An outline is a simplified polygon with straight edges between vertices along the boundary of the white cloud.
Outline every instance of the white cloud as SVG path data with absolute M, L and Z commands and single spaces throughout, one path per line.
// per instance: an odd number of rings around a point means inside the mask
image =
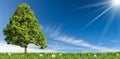
M 42 26 L 41 27 L 43 28 L 41 28 L 44 32 L 45 34 L 46 32 L 47 37 L 56 41 L 60 41 L 65 43 L 75 45 L 73 46 L 77 46 L 79 47 L 67 46 L 59 42 L 51 42 L 49 43 L 47 48 L 43 50 L 40 50 L 39 47 L 32 44 L 28 45 L 28 52 L 59 52 L 65 50 L 67 52 L 74 51 L 72 50 L 76 51 L 89 52 L 97 52 L 95 51 L 100 52 L 109 52 L 120 51 L 120 49 L 118 48 L 113 49 L 101 46 L 97 46 L 89 43 L 88 42 L 83 40 L 84 39 L 77 39 L 74 37 L 69 36 L 65 35 L 62 34 L 60 30 L 61 28 L 61 26 L 53 26 L 50 25 L 48 26 L 45 28 Z M 7 45 L 7 44 L 2 42 L 1 44 L 0 42 L 0 52 L 24 52 L 24 48 L 18 46 L 12 45 Z M 54 44 L 51 44 L 52 43 Z
M 97 46 L 97 45 L 94 45 L 87 42 L 81 39 L 76 39 L 77 38 L 71 37 L 71 36 L 62 35 L 60 31 L 61 26 L 51 26 L 51 25 L 48 26 L 45 28 L 44 27 L 42 29 L 47 35 L 50 38 L 54 40 L 61 41 L 65 43 L 71 44 L 76 46 L 79 46 L 79 47 L 85 47 L 85 48 L 88 48 L 88 49 L 85 49 L 86 51 L 98 51 L 98 52 L 115 52 L 115 51 L 120 51 L 120 49 L 111 49 L 111 48 L 103 47 L 103 46 Z M 72 48 L 72 47 L 71 48 Z M 88 50 L 89 49 L 89 50 Z
M 84 48 L 74 47 L 71 48 L 71 46 L 65 46 L 64 44 L 56 42 L 58 43 L 56 44 L 49 44 L 48 47 L 49 49 L 58 50 L 56 51 L 60 50 L 58 51 L 63 50 L 74 50 L 72 49 L 77 50 L 82 49 Z M 52 43 L 54 43 L 53 41 Z
M 120 51 L 120 48 L 119 50 L 117 49 L 113 49 L 105 47 L 93 45 L 88 43 L 85 41 L 81 39 L 76 39 L 71 37 L 65 36 L 55 36 L 57 37 L 53 37 L 55 41 L 56 40 L 60 41 L 71 44 L 78 46 L 80 46 L 84 47 L 89 48 L 95 51 L 106 52 L 111 52 Z
M 24 52 L 24 48 L 18 46 L 12 45 L 8 45 L 5 43 L 0 43 L 0 52 Z M 31 49 L 32 45 L 29 45 L 28 50 L 28 52 L 39 52 L 37 53 L 42 52 L 57 52 L 56 50 L 52 50 L 46 49 L 48 50 L 44 49 L 46 50 L 41 50 L 36 48 L 32 48 Z

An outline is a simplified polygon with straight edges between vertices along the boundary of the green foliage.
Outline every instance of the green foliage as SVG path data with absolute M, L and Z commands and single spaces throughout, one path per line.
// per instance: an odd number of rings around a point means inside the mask
M 26 54 L 18 53 L 0 53 L 0 59 L 120 59 L 120 53 L 29 53 L 25 55 Z
M 29 7 L 26 3 L 23 3 L 19 5 L 16 10 L 13 16 L 11 17 L 10 18 L 10 23 L 6 25 L 8 26 L 6 28 L 5 27 L 3 31 L 5 36 L 6 36 L 5 41 L 9 44 L 17 45 L 22 47 L 27 48 L 27 45 L 30 44 L 34 44 L 38 46 L 41 46 L 41 48 L 45 48 L 46 46 L 46 38 L 44 34 L 40 31 L 40 24 L 39 26 L 38 21 L 34 14 L 34 12 L 30 9 L 30 5 Z

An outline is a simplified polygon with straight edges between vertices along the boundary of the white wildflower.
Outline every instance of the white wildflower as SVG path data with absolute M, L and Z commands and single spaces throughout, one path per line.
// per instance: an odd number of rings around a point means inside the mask
M 88 54 L 89 57 L 91 54 Z
M 43 54 L 39 54 L 39 56 L 43 56 Z
M 94 57 L 97 57 L 97 55 L 94 55 Z
M 23 55 L 22 55 L 23 57 L 25 56 Z
M 57 56 L 54 54 L 52 54 L 53 59 L 55 57 Z
M 8 53 L 9 57 L 11 54 L 12 53 Z
M 119 56 L 119 53 L 115 54 L 118 56 Z
M 60 53 L 59 55 L 61 56 L 63 54 Z

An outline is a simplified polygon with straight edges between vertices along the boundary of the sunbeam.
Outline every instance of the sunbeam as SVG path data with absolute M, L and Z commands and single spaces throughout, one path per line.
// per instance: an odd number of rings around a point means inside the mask
M 108 5 L 106 5 L 92 12 L 93 13 L 95 13 L 105 9 L 108 8 Z
M 107 1 L 107 2 L 96 3 L 87 5 L 77 8 L 78 9 L 83 9 L 95 7 L 100 6 L 106 5 L 110 3 L 110 2 Z
M 82 28 L 82 30 L 85 29 L 91 24 L 103 15 L 113 7 L 111 5 L 110 7 L 106 9 L 106 10 L 101 13 L 91 21 L 86 25 Z
M 108 21 L 107 19 L 107 23 L 106 23 L 102 33 L 101 37 L 99 41 L 100 43 L 102 41 L 104 37 L 111 25 L 114 20 L 115 14 L 116 16 L 117 11 L 113 11 L 115 12 L 112 12 L 110 17 Z

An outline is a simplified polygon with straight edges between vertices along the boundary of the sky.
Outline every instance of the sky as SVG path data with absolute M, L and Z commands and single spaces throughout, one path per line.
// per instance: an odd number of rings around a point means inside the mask
M 5 41 L 4 40 L 5 36 L 3 34 L 3 30 L 9 22 L 9 18 L 13 15 L 18 5 L 24 2 L 26 2 L 31 8 L 34 12 L 35 15 L 38 20 L 40 25 L 41 25 L 41 29 L 46 36 L 47 38 L 47 43 L 48 47 L 46 49 L 42 50 L 39 49 L 39 47 L 32 44 L 30 44 L 28 49 L 30 53 L 31 52 L 111 52 L 120 51 L 120 15 L 120 7 L 115 4 L 111 3 L 111 0 L 0 0 L 0 52 L 23 52 L 23 48 L 18 46 L 12 45 L 7 45 Z M 9 46 L 9 50 L 8 48 Z

